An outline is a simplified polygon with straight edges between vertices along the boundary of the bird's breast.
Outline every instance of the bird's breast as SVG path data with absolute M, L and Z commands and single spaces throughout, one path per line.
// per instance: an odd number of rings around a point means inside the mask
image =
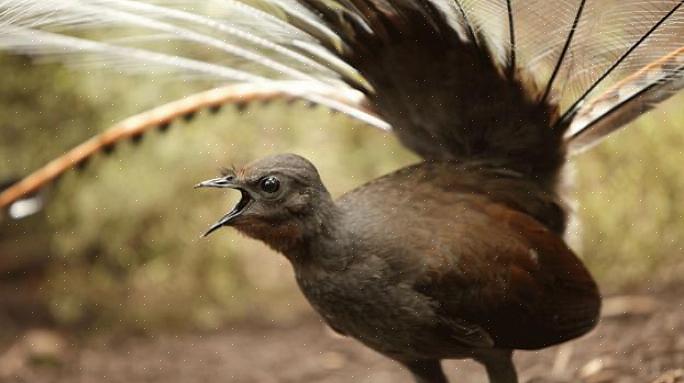
M 381 270 L 369 270 L 374 266 L 366 264 L 363 268 L 354 266 L 345 271 L 333 274 L 321 272 L 316 275 L 309 273 L 297 273 L 297 279 L 301 290 L 314 308 L 335 331 L 354 338 L 379 352 L 398 358 L 415 358 L 433 356 L 426 354 L 435 348 L 430 343 L 440 320 L 435 312 L 436 305 L 434 301 L 416 292 L 407 282 L 388 282 L 393 280 Z

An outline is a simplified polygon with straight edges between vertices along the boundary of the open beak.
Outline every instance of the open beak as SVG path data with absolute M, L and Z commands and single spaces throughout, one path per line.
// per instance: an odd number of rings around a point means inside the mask
M 201 182 L 195 185 L 195 188 L 203 188 L 207 187 L 222 188 L 227 188 L 239 190 L 241 193 L 241 199 L 234 208 L 215 223 L 201 236 L 205 237 L 223 226 L 229 225 L 235 219 L 240 216 L 250 203 L 252 199 L 248 192 L 237 183 L 233 181 L 232 177 L 221 177 Z

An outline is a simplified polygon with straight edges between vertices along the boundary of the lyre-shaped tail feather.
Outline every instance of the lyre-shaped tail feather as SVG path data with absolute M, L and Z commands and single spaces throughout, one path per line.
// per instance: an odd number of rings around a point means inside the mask
M 684 88 L 684 46 L 648 65 L 615 85 L 595 99 L 591 100 L 584 106 L 580 108 L 573 120 L 569 130 L 568 145 L 571 154 L 578 153 L 589 148 L 614 131 L 625 125 Z
M 382 129 L 390 128 L 386 123 L 365 108 L 365 96 L 359 92 L 338 90 L 327 88 L 316 87 L 306 83 L 280 82 L 260 84 L 242 84 L 230 85 L 196 94 L 133 116 L 122 121 L 50 162 L 23 179 L 0 192 L 0 208 L 7 207 L 15 201 L 36 192 L 67 171 L 84 163 L 95 154 L 112 148 L 120 142 L 128 139 L 138 140 L 147 132 L 156 128 L 164 130 L 175 120 L 181 118 L 188 119 L 200 111 L 207 109 L 215 111 L 226 105 L 237 105 L 244 106 L 251 103 L 268 101 L 276 99 L 288 100 L 297 99 L 313 104 L 323 106 L 350 116 Z

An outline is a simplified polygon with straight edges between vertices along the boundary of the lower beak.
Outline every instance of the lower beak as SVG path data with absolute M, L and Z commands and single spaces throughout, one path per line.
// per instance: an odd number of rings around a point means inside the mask
M 195 185 L 195 188 L 210 187 L 236 189 L 240 191 L 242 195 L 240 200 L 234 208 L 215 223 L 202 235 L 203 238 L 220 228 L 231 224 L 236 218 L 240 216 L 252 200 L 248 192 L 243 189 L 231 180 L 224 177 L 218 178 L 204 181 Z

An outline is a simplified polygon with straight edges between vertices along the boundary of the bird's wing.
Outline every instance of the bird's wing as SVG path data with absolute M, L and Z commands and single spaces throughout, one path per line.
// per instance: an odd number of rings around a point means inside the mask
M 682 88 L 680 55 L 684 40 L 684 0 L 385 0 L 213 0 L 202 2 L 183 0 L 4 0 L 0 2 L 0 50 L 59 60 L 77 67 L 94 65 L 128 73 L 198 82 L 212 86 L 238 83 L 277 88 L 276 98 L 293 93 L 279 87 L 285 81 L 317 89 L 306 97 L 320 104 L 335 107 L 356 118 L 384 128 L 391 126 L 406 146 L 428 159 L 459 158 L 493 159 L 540 182 L 552 181 L 563 161 L 566 145 L 572 150 L 584 148 Z M 351 93 L 365 95 L 350 102 L 339 102 Z M 33 185 L 44 185 L 49 179 L 35 176 Z M 15 193 L 5 204 L 20 196 Z
M 468 221 L 468 226 L 458 230 L 472 230 L 447 237 L 458 243 L 446 254 L 440 254 L 453 262 L 435 262 L 427 259 L 423 262 L 428 268 L 416 284 L 416 290 L 439 301 L 445 317 L 456 317 L 483 328 L 493 339 L 497 347 L 524 349 L 535 349 L 559 343 L 587 332 L 597 323 L 600 307 L 600 298 L 596 284 L 582 263 L 564 243 L 560 237 L 529 216 L 481 197 L 473 196 L 470 201 L 469 217 L 460 217 Z M 534 333 L 519 333 L 522 327 L 535 328 Z M 475 218 L 478 211 L 484 213 Z M 486 232 L 486 238 L 481 235 Z

